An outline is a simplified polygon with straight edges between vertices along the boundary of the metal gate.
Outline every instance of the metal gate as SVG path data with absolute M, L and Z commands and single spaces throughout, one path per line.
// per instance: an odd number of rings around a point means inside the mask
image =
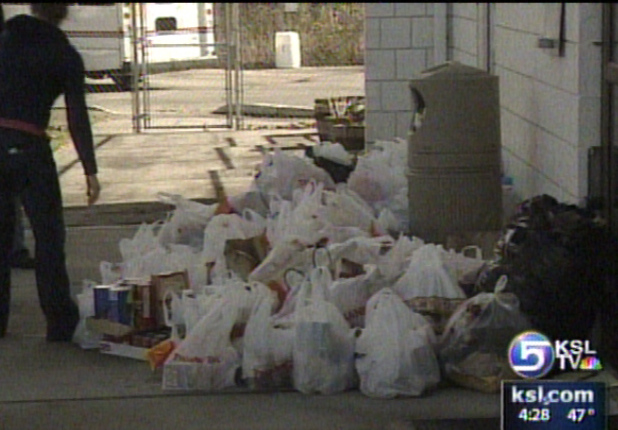
M 195 16 L 190 17 L 195 25 L 187 24 L 188 20 L 173 16 L 169 9 L 162 14 L 157 12 L 155 5 L 173 5 L 162 3 L 131 3 L 131 26 L 132 104 L 133 130 L 138 133 L 153 129 L 194 129 L 233 128 L 240 129 L 242 121 L 240 108 L 242 101 L 242 74 L 240 52 L 239 13 L 237 3 L 223 3 L 221 12 L 217 17 L 211 3 L 183 3 L 185 9 L 194 5 Z M 214 15 L 210 24 L 206 19 L 209 14 Z M 214 55 L 201 55 L 214 50 Z M 209 34 L 214 36 L 214 40 L 207 38 Z

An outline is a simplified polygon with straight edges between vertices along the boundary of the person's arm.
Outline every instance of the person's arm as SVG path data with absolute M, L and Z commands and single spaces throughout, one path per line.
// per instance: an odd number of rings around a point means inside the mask
M 85 74 L 83 62 L 81 58 L 77 52 L 72 52 L 72 57 L 68 64 L 64 91 L 68 125 L 71 137 L 87 178 L 87 187 L 88 203 L 92 204 L 98 199 L 100 188 L 97 178 L 97 165 L 95 156 L 93 139 L 91 126 L 87 108 L 84 89 L 85 83 Z

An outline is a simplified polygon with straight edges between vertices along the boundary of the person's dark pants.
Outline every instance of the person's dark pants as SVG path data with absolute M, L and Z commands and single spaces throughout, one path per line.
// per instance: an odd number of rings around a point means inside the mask
M 21 209 L 21 201 L 18 199 L 15 206 L 15 222 L 13 243 L 12 250 L 12 256 L 19 256 L 20 253 L 28 252 L 25 241 L 25 229 L 23 221 L 23 217 Z
M 35 241 L 36 281 L 40 305 L 47 320 L 47 340 L 69 340 L 79 317 L 78 309 L 70 294 L 70 285 L 65 260 L 65 230 L 63 218 L 61 192 L 55 163 L 49 142 L 45 140 L 16 131 L 0 129 L 0 338 L 5 333 L 8 323 L 11 281 L 9 256 L 12 250 L 17 196 L 19 195 L 33 231 Z

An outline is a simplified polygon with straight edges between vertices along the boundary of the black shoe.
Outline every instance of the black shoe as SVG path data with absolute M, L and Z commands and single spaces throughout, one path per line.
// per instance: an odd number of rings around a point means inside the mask
M 76 315 L 67 319 L 62 323 L 48 322 L 48 328 L 46 338 L 47 342 L 71 342 L 75 331 L 79 322 L 79 317 L 80 316 Z
M 24 250 L 12 254 L 10 258 L 10 267 L 15 268 L 27 270 L 31 270 L 35 268 L 36 262 L 34 258 L 30 256 L 28 250 Z

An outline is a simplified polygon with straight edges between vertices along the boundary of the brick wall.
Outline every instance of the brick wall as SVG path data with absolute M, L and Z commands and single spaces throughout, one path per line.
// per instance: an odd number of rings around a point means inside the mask
M 448 16 L 449 20 L 448 33 L 449 31 L 448 56 L 449 60 L 454 60 L 473 67 L 480 67 L 485 69 L 484 65 L 478 64 L 481 60 L 479 54 L 479 39 L 480 35 L 479 26 L 481 25 L 479 18 L 480 7 L 478 3 L 451 3 L 449 6 Z
M 557 57 L 537 47 L 537 39 L 546 32 L 544 25 L 546 3 L 531 3 L 521 4 L 499 3 L 495 6 L 493 35 L 495 73 L 500 77 L 503 157 L 506 172 L 515 178 L 515 190 L 523 198 L 542 193 L 550 194 L 561 200 L 577 203 L 587 194 L 587 148 L 599 144 L 600 86 L 600 49 L 591 43 L 600 39 L 600 4 L 566 3 L 566 37 L 565 56 Z
M 546 34 L 545 13 L 549 3 L 492 3 L 448 3 L 448 24 L 445 30 L 448 36 L 447 59 L 488 70 L 500 76 L 503 159 L 506 173 L 514 177 L 516 193 L 520 199 L 547 192 L 561 200 L 577 203 L 587 195 L 587 153 L 589 146 L 600 145 L 600 48 L 591 42 L 601 40 L 601 3 L 566 3 L 566 37 L 565 56 L 557 57 L 537 47 L 538 38 Z M 434 33 L 434 13 L 442 4 L 417 3 L 413 4 L 374 3 L 366 5 L 366 56 L 367 140 L 405 138 L 410 121 L 410 98 L 407 81 L 420 71 L 435 64 L 436 48 L 440 35 Z
M 366 3 L 365 65 L 366 77 L 367 117 L 367 140 L 372 141 L 397 137 L 405 138 L 410 125 L 411 115 L 411 101 L 409 87 L 409 80 L 424 69 L 433 65 L 434 51 L 433 14 L 434 5 L 430 3 Z

